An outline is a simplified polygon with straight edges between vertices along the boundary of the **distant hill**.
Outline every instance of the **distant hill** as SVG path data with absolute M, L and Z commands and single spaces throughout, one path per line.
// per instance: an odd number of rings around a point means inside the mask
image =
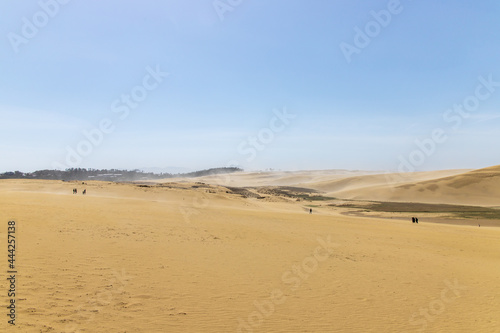
M 146 172 L 139 170 L 100 169 L 71 168 L 63 171 L 59 170 L 41 170 L 25 173 L 19 171 L 0 173 L 0 179 L 33 179 L 56 180 L 88 180 L 121 181 L 129 181 L 150 180 L 163 179 L 177 177 L 198 177 L 237 172 L 244 170 L 234 167 L 226 167 L 222 168 L 213 168 L 192 172 L 175 174 Z

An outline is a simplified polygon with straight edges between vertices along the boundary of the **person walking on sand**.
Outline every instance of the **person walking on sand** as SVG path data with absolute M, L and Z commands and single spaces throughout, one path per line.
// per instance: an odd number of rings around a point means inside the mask
M 418 223 L 418 218 L 415 218 L 415 223 L 419 224 Z
M 412 223 L 415 223 L 415 217 L 412 217 Z
M 312 214 L 312 209 L 311 207 L 309 213 Z

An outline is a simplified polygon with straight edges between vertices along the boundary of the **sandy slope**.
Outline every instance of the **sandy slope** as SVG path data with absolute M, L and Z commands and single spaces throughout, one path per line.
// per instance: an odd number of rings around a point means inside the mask
M 500 166 L 470 171 L 456 170 L 408 174 L 401 178 L 397 175 L 366 176 L 362 179 L 357 179 L 358 187 L 350 187 L 332 191 L 326 191 L 343 198 L 391 201 L 460 204 L 482 206 L 500 206 Z M 391 183 L 384 183 L 384 177 L 397 180 Z M 353 178 L 344 180 L 354 182 Z
M 316 209 L 310 216 L 299 202 L 267 202 L 228 194 L 221 188 L 193 188 L 187 183 L 152 188 L 121 184 L 93 182 L 86 185 L 48 181 L 0 181 L 0 240 L 5 245 L 7 221 L 14 218 L 18 224 L 18 317 L 15 332 L 346 332 L 417 332 L 425 328 L 427 332 L 500 332 L 500 228 L 479 228 L 421 223 L 417 226 L 407 222 L 342 216 L 333 210 Z M 7 280 L 0 278 L 1 302 L 6 305 Z M 86 196 L 70 194 L 74 186 L 89 190 Z M 3 313 L 0 330 L 5 330 L 7 318 Z
M 294 186 L 314 189 L 326 195 L 344 199 L 409 202 L 456 204 L 483 206 L 500 206 L 500 166 L 496 166 L 478 170 L 443 170 L 439 171 L 407 173 L 399 174 L 336 170 L 288 172 L 247 172 L 225 175 L 195 178 L 199 181 L 215 184 L 252 187 L 265 186 Z M 193 181 L 188 179 L 174 179 L 178 181 Z
M 160 182 L 181 181 L 199 181 L 213 184 L 217 184 L 229 186 L 250 187 L 257 186 L 291 186 L 303 183 L 308 184 L 324 181 L 330 181 L 350 177 L 373 174 L 377 174 L 377 172 L 341 170 L 314 170 L 312 171 L 274 171 L 252 172 L 241 172 L 230 174 L 225 174 L 193 178 L 178 178 L 161 180 Z

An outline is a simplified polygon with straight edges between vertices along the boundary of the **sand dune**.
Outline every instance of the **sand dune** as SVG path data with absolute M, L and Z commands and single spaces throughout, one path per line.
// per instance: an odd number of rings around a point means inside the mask
M 315 170 L 311 171 L 296 171 L 292 172 L 282 171 L 254 172 L 241 172 L 230 174 L 225 174 L 193 178 L 174 178 L 173 181 L 198 181 L 215 184 L 230 186 L 250 187 L 261 186 L 291 186 L 304 183 L 307 184 L 324 181 L 330 181 L 336 179 L 341 179 L 349 177 L 372 174 L 376 174 L 376 172 L 339 170 Z M 164 179 L 156 182 L 167 182 L 172 181 L 172 179 Z
M 473 205 L 480 206 L 500 206 L 500 167 L 496 166 L 479 170 L 463 172 L 436 172 L 411 175 L 405 177 L 403 181 L 390 184 L 384 183 L 384 176 L 368 176 L 362 180 L 357 188 L 347 188 L 328 192 L 343 198 L 387 201 L 416 202 Z M 397 178 L 389 174 L 390 179 Z
M 331 194 L 347 193 L 357 191 L 359 196 L 363 196 L 363 191 L 369 189 L 381 189 L 385 188 L 391 190 L 395 187 L 402 185 L 415 183 L 421 181 L 431 180 L 452 175 L 461 174 L 463 170 L 444 170 L 446 171 L 421 172 L 401 175 L 399 174 L 385 174 L 365 175 L 349 177 L 343 177 L 339 179 L 329 180 L 317 183 L 305 183 L 300 185 L 309 187 Z
M 422 332 L 500 332 L 500 228 L 476 227 L 421 223 L 417 225 L 399 220 L 346 216 L 334 208 L 315 207 L 313 215 L 306 213 L 308 203 L 285 199 L 276 202 L 244 197 L 219 186 L 190 181 L 165 183 L 155 186 L 98 182 L 73 182 L 0 180 L 0 220 L 4 221 L 0 236 L 4 245 L 8 220 L 15 219 L 18 226 L 17 322 L 15 327 L 7 327 L 6 307 L 0 325 L 0 331 L 27 332 Z M 291 184 L 313 183 L 338 192 L 356 188 L 363 189 L 362 183 L 379 187 L 380 176 L 317 172 L 314 176 L 301 175 L 294 180 L 292 174 L 279 175 L 274 180 L 278 185 L 280 177 Z M 455 174 L 435 179 L 440 187 L 465 184 L 456 190 L 473 187 L 477 177 L 495 179 L 494 169 Z M 328 177 L 358 178 L 346 182 L 342 188 L 328 187 Z M 433 179 L 420 173 L 417 183 L 402 191 L 410 191 Z M 7 304 L 7 279 L 0 279 L 2 304 Z M 70 194 L 73 187 L 87 188 L 87 196 Z M 242 182 L 251 182 L 253 175 L 244 175 Z M 270 174 L 255 179 L 263 184 Z
M 225 175 L 195 178 L 199 181 L 215 184 L 250 187 L 269 186 L 294 186 L 313 189 L 326 195 L 346 199 L 409 202 L 453 204 L 484 206 L 500 206 L 500 166 L 495 166 L 478 170 L 447 170 L 398 174 L 338 170 L 287 172 L 247 172 Z M 189 179 L 176 179 L 180 181 L 189 181 Z

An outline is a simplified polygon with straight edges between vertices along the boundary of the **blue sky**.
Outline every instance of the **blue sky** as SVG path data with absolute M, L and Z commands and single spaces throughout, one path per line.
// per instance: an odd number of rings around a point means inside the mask
M 500 164 L 500 83 L 500 3 L 494 0 L 476 2 L 461 0 L 421 1 L 251 0 L 92 1 L 72 0 L 6 1 L 0 3 L 0 171 L 74 167 L 115 168 L 179 167 L 197 169 L 238 164 L 246 170 L 346 169 L 414 171 L 455 168 L 477 168 Z M 468 102 L 470 112 L 446 114 L 447 110 Z M 444 131 L 439 140 L 434 140 L 432 133 L 437 129 Z M 133 109 L 121 98 L 132 95 Z M 166 73 L 156 82 L 151 71 Z M 346 54 L 345 45 L 355 48 L 357 52 Z M 275 115 L 284 113 L 291 115 L 284 121 Z M 108 134 L 99 127 L 103 120 L 107 124 Z M 94 133 L 93 142 L 83 132 Z M 482 99 L 474 97 L 478 88 Z

